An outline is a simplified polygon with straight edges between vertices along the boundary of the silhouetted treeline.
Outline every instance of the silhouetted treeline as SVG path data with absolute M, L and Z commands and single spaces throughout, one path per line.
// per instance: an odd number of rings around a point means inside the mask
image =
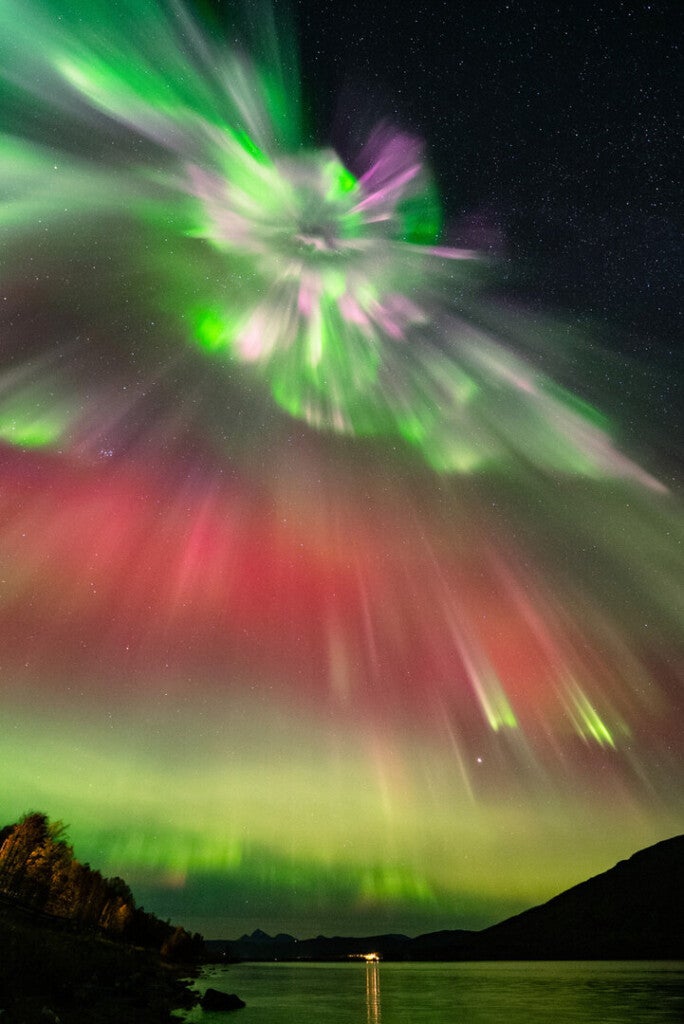
M 33 812 L 26 815 L 17 823 L 0 829 L 0 893 L 29 908 L 71 921 L 80 926 L 101 929 L 107 936 L 158 950 L 168 959 L 191 960 L 201 956 L 204 948 L 202 935 L 192 935 L 181 927 L 176 927 L 137 907 L 130 889 L 124 880 L 118 877 L 108 879 L 75 858 L 73 849 L 66 840 L 66 829 L 61 822 L 50 822 L 45 814 Z

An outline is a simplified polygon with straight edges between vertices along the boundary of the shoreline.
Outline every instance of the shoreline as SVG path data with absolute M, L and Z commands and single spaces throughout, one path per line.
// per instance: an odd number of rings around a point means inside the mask
M 97 933 L 78 930 L 60 922 L 29 916 L 24 910 L 4 904 L 0 906 L 0 1016 L 3 1024 L 120 1024 L 178 1024 L 179 1018 L 172 1012 L 191 1008 L 198 1000 L 191 987 L 199 972 L 199 965 L 169 963 L 154 951 L 105 938 Z

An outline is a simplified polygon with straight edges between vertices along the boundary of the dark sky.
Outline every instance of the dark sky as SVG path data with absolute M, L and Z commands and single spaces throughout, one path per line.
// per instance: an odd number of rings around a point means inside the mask
M 302 51 L 303 79 L 322 135 L 331 123 L 334 142 L 349 120 L 385 114 L 425 136 L 448 216 L 479 211 L 505 229 L 509 254 L 527 264 L 530 290 L 552 302 L 643 330 L 667 346 L 677 319 L 674 281 L 681 262 L 677 216 L 676 146 L 678 118 L 679 36 L 675 3 L 607 3 L 589 4 L 447 2 L 428 0 L 403 5 L 381 0 L 299 0 L 295 7 Z

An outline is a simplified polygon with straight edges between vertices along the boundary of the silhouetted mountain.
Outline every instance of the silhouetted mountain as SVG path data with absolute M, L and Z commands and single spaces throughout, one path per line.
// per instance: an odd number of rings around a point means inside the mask
M 681 958 L 684 954 L 684 835 L 679 835 L 641 851 L 607 871 L 573 887 L 540 906 L 528 910 L 479 933 L 478 939 L 489 956 L 506 959 L 521 957 L 553 959 Z
M 288 936 L 271 937 L 258 931 L 235 942 L 209 942 L 212 952 L 233 958 L 260 960 L 289 959 L 333 960 L 376 952 L 388 960 L 555 959 L 684 959 L 684 835 L 679 835 L 641 851 L 607 871 L 569 889 L 546 902 L 480 932 L 457 930 L 428 933 L 412 939 L 402 935 L 383 935 L 360 938 L 341 937 L 298 940 Z
M 291 936 L 282 934 L 273 938 L 258 930 L 248 936 L 244 936 L 237 941 L 209 940 L 205 942 L 211 955 L 218 958 L 266 961 L 277 960 L 298 960 L 335 961 L 374 952 L 380 954 L 383 959 L 397 960 L 408 959 L 407 950 L 411 940 L 406 936 L 393 934 L 361 937 L 327 937 L 320 935 L 314 938 L 299 940 Z

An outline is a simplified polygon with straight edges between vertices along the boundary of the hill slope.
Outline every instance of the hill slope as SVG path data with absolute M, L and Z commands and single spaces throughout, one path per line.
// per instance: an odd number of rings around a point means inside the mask
M 492 957 L 569 958 L 679 958 L 684 956 L 684 835 L 679 835 L 638 852 L 609 870 L 567 890 L 540 906 L 531 909 L 478 933 L 476 944 L 482 953 Z

